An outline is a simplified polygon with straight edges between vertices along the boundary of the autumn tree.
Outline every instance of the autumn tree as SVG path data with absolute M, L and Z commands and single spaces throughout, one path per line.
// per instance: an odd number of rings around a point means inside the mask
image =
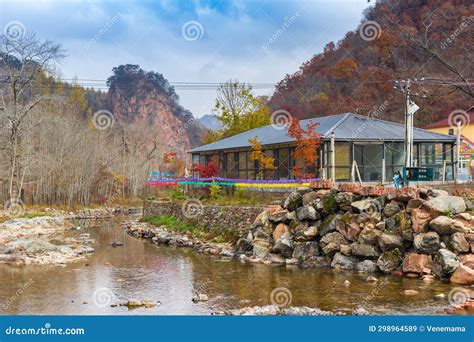
M 251 148 L 250 159 L 258 163 L 258 170 L 257 179 L 264 179 L 264 170 L 271 170 L 275 169 L 274 161 L 276 160 L 272 157 L 266 157 L 264 152 L 263 152 L 261 143 L 258 140 L 256 136 L 255 138 L 249 139 L 250 145 L 251 143 Z
M 295 149 L 292 155 L 297 162 L 293 168 L 293 172 L 296 178 L 306 179 L 315 177 L 315 173 L 310 170 L 315 168 L 318 155 L 317 153 L 319 145 L 321 141 L 320 134 L 316 132 L 316 127 L 320 124 L 317 122 L 310 122 L 303 128 L 297 118 L 293 118 L 292 122 L 288 129 L 288 135 L 295 140 Z

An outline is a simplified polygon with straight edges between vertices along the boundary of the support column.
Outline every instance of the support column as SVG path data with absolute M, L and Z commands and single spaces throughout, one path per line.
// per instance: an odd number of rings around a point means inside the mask
M 332 182 L 336 183 L 335 166 L 335 134 L 333 131 L 331 134 L 331 140 L 330 144 L 331 144 L 330 150 L 331 154 L 331 178 Z

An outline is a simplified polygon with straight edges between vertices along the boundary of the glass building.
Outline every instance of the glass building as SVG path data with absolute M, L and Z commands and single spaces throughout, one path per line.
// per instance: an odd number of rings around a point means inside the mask
M 299 121 L 303 129 L 309 122 L 319 122 L 315 130 L 322 136 L 316 164 L 307 168 L 306 172 L 322 178 L 330 178 L 332 174 L 331 137 L 334 136 L 334 167 L 336 181 L 350 181 L 354 160 L 363 182 L 391 182 L 394 173 L 401 170 L 405 163 L 404 141 L 405 133 L 404 125 L 354 114 L 347 113 Z M 292 170 L 295 165 L 299 165 L 303 161 L 293 158 L 294 142 L 288 135 L 286 130 L 280 127 L 267 126 L 258 128 L 209 144 L 191 149 L 192 162 L 207 165 L 212 162 L 219 166 L 220 176 L 226 178 L 255 179 L 260 172 L 264 179 L 295 179 Z M 414 128 L 414 166 L 434 168 L 435 181 L 443 179 L 443 169 L 445 180 L 454 180 L 455 137 Z M 248 139 L 256 138 L 261 142 L 265 155 L 275 158 L 274 169 L 260 170 L 258 163 L 250 159 L 251 147 Z

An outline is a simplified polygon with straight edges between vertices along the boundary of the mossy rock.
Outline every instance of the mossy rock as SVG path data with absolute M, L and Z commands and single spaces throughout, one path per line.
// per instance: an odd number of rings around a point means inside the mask
M 323 208 L 324 212 L 328 214 L 332 214 L 336 212 L 338 208 L 338 204 L 336 200 L 336 194 L 334 193 L 328 193 L 328 194 L 324 196 L 322 200 L 323 204 Z
M 394 249 L 383 253 L 381 254 L 377 261 L 377 265 L 383 273 L 391 273 L 397 269 L 401 264 L 402 262 L 402 258 L 400 250 L 397 248 Z
M 342 216 L 340 215 L 333 214 L 328 216 L 327 216 L 322 223 L 318 228 L 318 234 L 319 236 L 323 236 L 330 232 L 336 231 L 336 224 L 337 220 Z

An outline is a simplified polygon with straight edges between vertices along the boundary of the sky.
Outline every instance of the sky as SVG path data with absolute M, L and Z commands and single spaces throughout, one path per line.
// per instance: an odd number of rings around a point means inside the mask
M 124 0 L 95 1 L 91 0 L 0 0 L 0 24 L 2 29 L 13 24 L 28 32 L 35 32 L 38 37 L 55 41 L 66 50 L 66 57 L 58 66 L 63 79 L 96 80 L 100 81 L 78 81 L 83 84 L 105 85 L 104 81 L 111 75 L 112 68 L 121 64 L 139 64 L 144 70 L 162 73 L 170 82 L 199 82 L 220 83 L 230 79 L 236 79 L 242 82 L 263 84 L 256 86 L 255 93 L 259 95 L 271 95 L 273 84 L 298 70 L 302 63 L 321 51 L 328 42 L 341 40 L 347 31 L 354 30 L 361 21 L 363 12 L 370 4 L 367 0 L 198 0 L 158 0 L 154 1 Z M 177 87 L 180 103 L 198 117 L 211 112 L 216 94 L 215 88 L 203 90 Z

